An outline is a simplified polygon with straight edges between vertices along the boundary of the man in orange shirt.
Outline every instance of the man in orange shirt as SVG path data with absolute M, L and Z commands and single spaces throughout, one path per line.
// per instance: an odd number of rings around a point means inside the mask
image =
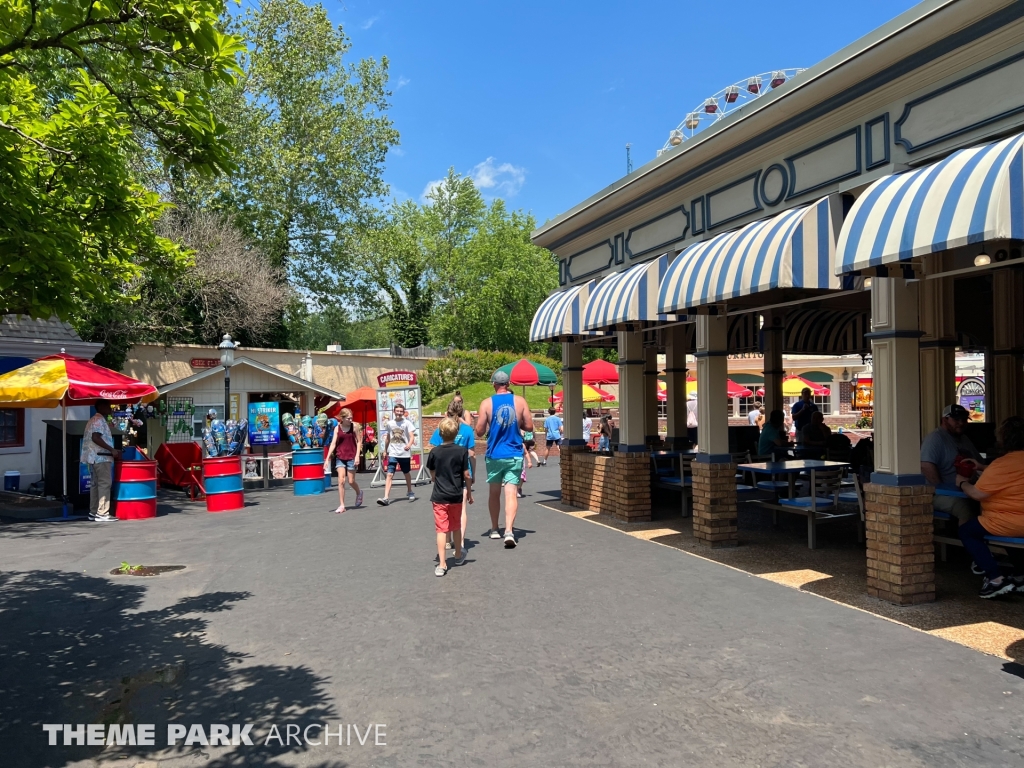
M 979 502 L 982 510 L 981 516 L 960 525 L 959 532 L 961 540 L 977 565 L 986 572 L 980 594 L 981 598 L 991 598 L 1014 591 L 1024 591 L 1024 576 L 1002 576 L 985 540 L 984 536 L 1024 537 L 1024 417 L 1011 417 L 1003 422 L 1000 428 L 1001 445 L 1007 454 L 991 463 L 975 484 L 963 476 L 956 478 L 957 487 L 969 497 Z

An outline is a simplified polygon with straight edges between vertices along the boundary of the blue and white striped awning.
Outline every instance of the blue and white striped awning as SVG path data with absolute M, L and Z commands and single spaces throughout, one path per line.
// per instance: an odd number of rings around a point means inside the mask
M 1018 135 L 992 144 L 961 150 L 930 166 L 883 178 L 875 182 L 857 199 L 842 228 L 837 249 L 836 274 L 843 274 L 907 260 L 926 254 L 990 240 L 1024 238 L 1024 135 Z
M 588 330 L 611 329 L 621 326 L 674 321 L 678 319 L 674 314 L 659 313 L 657 308 L 659 287 L 669 267 L 668 255 L 664 254 L 653 260 L 635 265 L 627 270 L 604 278 L 594 290 L 587 303 L 583 327 Z
M 583 330 L 583 321 L 584 309 L 593 288 L 597 281 L 592 280 L 584 284 L 568 288 L 550 295 L 540 306 L 535 313 L 530 330 L 530 342 L 553 341 L 574 337 L 594 335 Z
M 661 284 L 658 309 L 662 313 L 687 312 L 696 308 L 778 288 L 837 290 L 842 289 L 842 281 L 832 273 L 836 242 L 830 200 L 827 196 L 812 205 L 787 211 L 772 218 L 752 223 L 736 231 L 725 233 L 687 248 L 671 265 Z
M 823 354 L 834 355 L 871 353 L 871 344 L 866 335 L 870 330 L 870 316 L 868 312 L 821 309 L 797 309 L 787 313 L 785 320 L 784 354 Z

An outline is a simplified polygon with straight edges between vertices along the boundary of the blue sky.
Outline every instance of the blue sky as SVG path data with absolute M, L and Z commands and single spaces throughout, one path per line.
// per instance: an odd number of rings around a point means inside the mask
M 631 142 L 634 169 L 651 159 L 686 113 L 724 86 L 754 74 L 778 68 L 808 67 L 916 4 L 908 0 L 787 0 L 783 3 L 722 0 L 715 2 L 532 2 L 388 2 L 323 0 L 334 22 L 342 24 L 353 43 L 352 56 L 389 56 L 393 96 L 390 114 L 401 135 L 401 147 L 388 157 L 385 176 L 395 197 L 419 199 L 430 183 L 444 176 L 449 166 L 474 177 L 487 197 L 503 196 L 512 207 L 531 211 L 539 223 L 558 215 L 625 174 L 625 143 Z

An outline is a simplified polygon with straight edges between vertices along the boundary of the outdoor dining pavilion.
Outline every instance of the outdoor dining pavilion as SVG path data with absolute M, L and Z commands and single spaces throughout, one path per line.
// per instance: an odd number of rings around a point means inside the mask
M 928 0 L 689 138 L 532 233 L 534 242 L 557 254 L 562 287 L 539 308 L 530 331 L 533 341 L 562 341 L 567 444 L 562 459 L 562 502 L 632 521 L 651 519 L 650 451 L 687 445 L 685 389 L 688 353 L 695 359 L 698 399 L 698 452 L 692 463 L 693 527 L 696 540 L 712 548 L 738 544 L 736 445 L 731 445 L 725 396 L 729 353 L 763 352 L 766 411 L 782 408 L 783 354 L 871 354 L 874 391 L 874 471 L 864 489 L 868 592 L 900 605 L 935 599 L 932 491 L 920 471 L 920 443 L 955 397 L 955 352 L 966 336 L 985 352 L 988 430 L 1024 409 L 1024 5 L 1000 0 Z M 587 452 L 582 433 L 581 375 L 583 347 L 613 344 L 617 347 L 620 370 L 620 437 L 610 456 Z M 668 420 L 664 447 L 657 433 L 657 354 L 665 354 Z

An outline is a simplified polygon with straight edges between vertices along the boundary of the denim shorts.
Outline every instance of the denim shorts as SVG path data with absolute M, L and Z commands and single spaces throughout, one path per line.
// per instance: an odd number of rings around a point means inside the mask
M 338 458 L 337 463 L 339 469 L 343 468 L 349 471 L 356 472 L 356 463 L 357 463 L 355 459 L 349 460 L 345 460 Z
M 397 468 L 398 469 L 407 475 L 410 471 L 411 461 L 411 457 L 394 457 L 392 456 L 388 458 L 387 471 L 388 474 L 395 474 Z

